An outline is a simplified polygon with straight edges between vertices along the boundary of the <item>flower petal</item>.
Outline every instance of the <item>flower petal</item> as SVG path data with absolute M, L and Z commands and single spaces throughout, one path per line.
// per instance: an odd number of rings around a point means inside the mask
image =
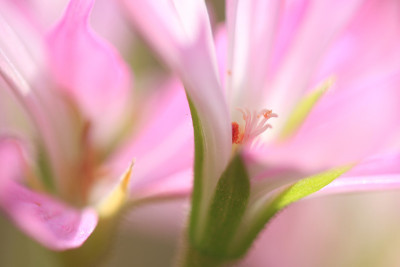
M 42 42 L 40 34 L 32 25 L 28 24 L 26 18 L 15 9 L 10 3 L 1 1 L 0 4 L 1 9 L 0 16 L 0 74 L 5 80 L 10 79 L 16 84 L 17 95 L 20 94 L 27 97 L 32 91 L 32 85 L 38 78 L 44 70 L 44 63 L 45 57 L 43 51 L 44 46 Z
M 322 63 L 314 79 L 317 81 L 325 78 L 333 74 L 338 78 L 338 88 L 346 88 L 350 85 L 363 80 L 367 80 L 378 75 L 384 75 L 397 69 L 400 69 L 400 53 L 396 44 L 400 41 L 400 27 L 398 23 L 400 16 L 397 12 L 400 2 L 391 0 L 382 1 L 376 0 L 365 1 L 345 30 L 335 42 L 323 58 Z
M 272 50 L 273 41 L 278 29 L 278 23 L 283 10 L 284 2 L 277 0 L 255 0 L 251 1 L 229 0 L 227 4 L 228 49 L 227 84 L 227 89 L 231 97 L 231 111 L 238 107 L 252 107 L 257 106 L 260 101 L 260 95 L 264 89 L 266 78 L 267 69 Z
M 89 236 L 93 231 L 97 223 L 97 214 L 91 209 L 75 210 L 48 196 L 31 191 L 16 182 L 23 176 L 24 164 L 24 160 L 19 147 L 14 141 L 2 141 L 0 144 L 0 167 L 2 171 L 0 177 L 0 207 L 14 222 L 20 228 L 26 233 L 46 247 L 56 250 L 62 250 L 79 247 Z
M 173 0 L 127 1 L 123 0 L 121 1 L 128 12 L 130 18 L 138 29 L 168 64 L 177 67 L 181 60 L 181 48 L 192 45 L 204 30 L 210 31 L 208 23 L 208 17 L 204 1 L 198 0 L 190 0 L 186 1 L 180 0 Z M 208 38 L 212 37 L 209 34 Z M 209 38 L 208 42 L 212 41 Z
M 198 112 L 203 125 L 207 142 L 211 142 L 209 146 L 218 148 L 218 157 L 223 167 L 218 167 L 220 174 L 227 163 L 231 149 L 231 128 L 229 115 L 225 99 L 220 85 L 215 53 L 209 20 L 205 4 L 203 0 L 174 0 L 122 1 L 129 12 L 130 18 L 140 32 L 160 55 L 169 66 L 180 75 L 186 89 Z M 211 158 L 216 158 L 214 154 Z
M 31 23 L 39 30 L 43 33 L 44 31 L 49 29 L 54 23 L 62 14 L 63 10 L 68 3 L 68 0 L 55 0 L 50 2 L 43 0 L 31 0 L 27 1 L 7 1 L 12 4 L 18 9 L 20 13 L 24 15 L 27 20 Z
M 204 0 L 169 0 L 129 1 L 123 0 L 133 22 L 141 33 L 172 69 L 180 75 L 193 106 L 192 112 L 196 114 L 195 126 L 198 130 L 197 134 L 200 140 L 204 145 L 202 153 L 203 158 L 199 180 L 205 193 L 207 200 L 203 201 L 204 205 L 203 211 L 211 197 L 210 192 L 214 192 L 217 182 L 228 163 L 232 149 L 231 134 L 231 121 L 228 109 L 220 83 L 210 24 Z
M 226 89 L 226 82 L 227 76 L 231 75 L 231 73 L 227 71 L 227 53 L 226 53 L 228 45 L 228 39 L 226 27 L 222 25 L 217 28 L 217 29 L 214 34 L 216 52 L 218 67 L 221 83 L 222 83 L 222 87 Z M 227 94 L 226 90 L 223 90 L 224 94 L 226 99 Z
M 290 34 L 289 43 L 285 48 L 284 56 L 275 67 L 276 71 L 269 82 L 268 87 L 263 89 L 268 90 L 264 102 L 264 106 L 275 111 L 282 118 L 286 118 L 293 107 L 306 89 L 308 89 L 312 76 L 319 66 L 321 56 L 325 53 L 332 43 L 348 24 L 361 1 L 360 0 L 344 1 L 323 1 L 312 0 L 308 1 L 300 1 L 300 8 L 292 2 L 287 6 L 283 16 L 290 16 L 293 12 L 298 14 L 293 19 L 298 21 L 290 27 L 286 28 L 284 23 L 288 20 L 284 18 L 282 24 L 282 30 L 288 30 L 289 34 L 282 32 L 275 45 L 280 45 L 280 38 L 286 38 Z M 277 47 L 275 53 L 281 53 Z
M 395 85 L 399 82 L 400 58 L 400 53 L 396 45 L 400 37 L 398 21 L 398 1 L 365 1 L 357 10 L 352 19 L 327 52 L 321 59 L 321 68 L 318 72 L 313 74 L 315 83 L 333 74 L 336 78 L 334 88 L 323 97 L 311 112 L 295 138 L 288 144 L 283 144 L 282 151 L 275 147 L 263 153 L 273 160 L 282 161 L 285 157 L 289 165 L 299 159 L 298 165 L 307 165 L 308 168 L 340 165 L 360 160 L 364 157 L 378 151 L 388 145 L 398 129 L 398 90 Z
M 116 132 L 123 116 L 127 109 L 127 105 L 130 95 L 130 75 L 127 67 L 116 51 L 112 47 L 95 35 L 88 25 L 88 21 L 94 0 L 72 0 L 68 6 L 62 19 L 48 37 L 51 68 L 61 89 L 73 99 L 89 120 L 93 122 L 95 139 L 102 144 Z
M 299 168 L 311 169 L 316 168 L 323 168 L 354 163 L 381 151 L 392 145 L 400 130 L 399 123 L 400 117 L 399 92 L 397 85 L 400 81 L 400 74 L 395 74 L 366 84 L 360 84 L 353 88 L 347 88 L 347 90 L 337 90 L 331 93 L 327 93 L 316 105 L 296 135 L 285 143 L 272 145 L 269 150 L 264 151 L 264 158 L 268 158 L 272 162 L 284 162 L 295 165 Z
M 0 165 L 1 169 L 0 184 L 0 189 L 5 187 L 9 181 L 20 181 L 20 177 L 18 177 L 18 174 L 23 172 L 25 162 L 22 154 L 22 150 L 20 144 L 16 139 L 10 138 L 4 138 L 0 139 Z
M 132 43 L 134 35 L 130 29 L 128 23 L 126 19 L 124 19 L 123 12 L 120 7 L 117 1 L 101 0 L 96 0 L 92 13 L 90 23 L 95 31 L 101 36 L 111 43 L 122 55 L 127 56 L 131 55 L 132 49 Z
M 161 91 L 157 91 L 156 98 L 152 100 L 150 113 L 147 117 L 139 132 L 134 135 L 115 152 L 110 161 L 110 165 L 113 172 L 117 178 L 124 171 L 134 157 L 136 162 L 132 172 L 131 194 L 133 198 L 144 188 L 155 186 L 169 177 L 184 170 L 192 168 L 193 160 L 193 132 L 190 115 L 190 112 L 185 93 L 180 83 L 175 80 L 171 80 L 162 86 Z M 191 181 L 191 177 L 189 175 L 186 180 Z
M 160 198 L 183 198 L 190 197 L 192 191 L 193 179 L 193 168 L 187 169 L 169 176 L 161 180 L 146 187 L 142 187 L 140 190 L 136 190 L 132 197 L 133 200 L 138 200 Z
M 313 196 L 320 196 L 330 194 L 370 191 L 387 190 L 396 190 L 400 189 L 400 154 L 390 154 L 372 158 L 361 163 L 355 167 L 350 171 L 334 181 Z
M 43 38 L 18 10 L 2 1 L 0 3 L 1 7 L 1 11 L 6 11 L 4 16 L 0 15 L 0 75 L 2 86 L 2 90 L 7 90 L 13 94 L 25 112 L 35 131 L 33 136 L 29 136 L 34 142 L 38 141 L 42 143 L 51 163 L 52 170 L 56 174 L 55 177 L 60 177 L 66 174 L 65 167 L 70 152 L 75 148 L 70 142 L 75 130 L 71 125 L 75 126 L 76 116 L 70 116 L 70 106 L 59 98 L 59 95 L 53 90 L 51 78 L 48 74 L 45 62 Z M 16 119 L 14 114 L 9 113 L 2 115 Z
M 54 250 L 62 250 L 74 248 L 81 246 L 91 234 L 96 226 L 97 222 L 97 215 L 93 209 L 85 209 L 80 211 L 66 206 L 49 197 L 32 192 L 17 184 L 10 183 L 7 187 L 2 189 L 2 194 L 0 198 L 0 204 L 2 208 L 18 227 L 43 245 Z
M 97 33 L 117 47 L 118 51 L 127 50 L 130 43 L 125 41 L 133 36 L 129 31 L 126 21 L 122 17 L 116 1 L 101 0 L 97 0 L 92 11 L 90 23 L 96 33 Z M 55 0 L 51 1 L 43 0 L 31 0 L 27 1 L 7 1 L 9 2 L 19 9 L 20 13 L 24 14 L 25 18 L 38 29 L 42 33 L 46 32 L 52 28 L 62 15 L 65 8 L 68 4 L 69 0 Z

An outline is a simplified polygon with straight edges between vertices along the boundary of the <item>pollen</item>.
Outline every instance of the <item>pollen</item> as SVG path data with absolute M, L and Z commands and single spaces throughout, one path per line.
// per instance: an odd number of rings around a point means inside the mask
M 232 122 L 232 144 L 242 144 L 247 142 L 251 142 L 257 137 L 268 129 L 273 127 L 268 123 L 267 123 L 270 118 L 277 117 L 277 114 L 273 113 L 272 110 L 264 109 L 258 112 L 254 111 L 252 112 L 248 109 L 242 109 L 238 108 L 237 110 L 241 112 L 243 117 L 244 123 L 245 123 L 244 127 L 240 127 L 237 122 Z M 241 131 L 241 129 L 242 128 L 245 130 Z

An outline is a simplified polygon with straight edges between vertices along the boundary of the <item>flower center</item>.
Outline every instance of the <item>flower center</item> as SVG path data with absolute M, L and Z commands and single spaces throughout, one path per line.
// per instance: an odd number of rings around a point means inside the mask
M 272 110 L 264 109 L 258 112 L 254 111 L 251 113 L 248 108 L 244 109 L 238 108 L 237 110 L 241 112 L 243 116 L 243 119 L 245 123 L 244 127 L 240 127 L 240 125 L 236 122 L 232 122 L 232 144 L 242 144 L 253 141 L 254 139 L 269 128 L 273 127 L 267 123 L 270 118 L 274 117 L 278 117 L 277 114 L 273 113 Z

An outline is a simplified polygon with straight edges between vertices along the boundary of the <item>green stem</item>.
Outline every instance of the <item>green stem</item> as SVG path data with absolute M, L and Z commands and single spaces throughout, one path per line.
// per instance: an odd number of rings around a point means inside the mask
M 180 257 L 179 255 L 178 261 L 176 265 L 178 267 L 205 267 L 203 266 L 211 267 L 215 267 L 226 266 L 227 262 L 225 260 L 213 258 L 213 257 L 206 255 L 189 244 L 185 238 L 185 244 L 181 246 Z

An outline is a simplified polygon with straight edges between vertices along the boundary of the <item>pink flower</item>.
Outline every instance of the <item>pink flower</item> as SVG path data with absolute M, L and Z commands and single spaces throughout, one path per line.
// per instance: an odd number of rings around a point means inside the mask
M 172 197 L 187 194 L 190 183 L 191 157 L 185 157 L 192 152 L 192 134 L 190 116 L 185 94 L 177 81 L 169 81 L 164 84 L 162 93 L 150 95 L 146 99 L 139 95 L 134 96 L 132 78 L 128 67 L 115 48 L 102 38 L 89 25 L 89 16 L 94 5 L 94 0 L 71 0 L 61 19 L 54 19 L 55 10 L 61 11 L 64 6 L 55 0 L 56 9 L 47 2 L 33 1 L 22 5 L 19 1 L 0 1 L 0 92 L 1 96 L 0 117 L 0 208 L 14 223 L 30 236 L 50 249 L 61 250 L 79 247 L 94 230 L 99 220 L 117 213 L 125 204 L 158 197 Z M 118 29 L 113 32 L 105 30 L 101 33 L 122 49 L 122 39 Z M 115 5 L 104 1 L 100 8 L 107 8 L 110 15 Z M 98 22 L 102 14 L 98 12 L 93 20 Z M 111 23 L 120 23 L 116 13 Z M 132 163 L 135 158 L 136 162 L 132 170 Z
M 315 195 L 342 192 L 400 188 L 399 149 L 400 52 L 398 45 L 400 39 L 398 1 L 390 0 L 372 0 L 332 1 L 303 0 L 295 1 L 261 0 L 248 1 L 226 0 L 226 23 L 212 29 L 204 0 L 164 0 L 134 1 L 122 0 L 135 26 L 168 65 L 181 77 L 198 117 L 199 129 L 195 135 L 202 141 L 202 152 L 198 190 L 199 207 L 194 207 L 199 222 L 191 241 L 201 248 L 208 210 L 221 176 L 234 155 L 239 155 L 245 162 L 250 182 L 250 191 L 247 206 L 231 248 L 251 234 L 253 224 L 266 214 L 275 199 L 290 186 L 294 185 L 293 198 L 284 199 L 280 208 L 323 187 L 338 176 L 342 176 Z M 311 180 L 301 180 L 320 172 L 319 179 L 330 178 L 317 185 Z M 344 174 L 349 169 L 335 168 L 356 165 L 354 169 Z M 301 188 L 301 193 L 296 197 L 297 188 Z

